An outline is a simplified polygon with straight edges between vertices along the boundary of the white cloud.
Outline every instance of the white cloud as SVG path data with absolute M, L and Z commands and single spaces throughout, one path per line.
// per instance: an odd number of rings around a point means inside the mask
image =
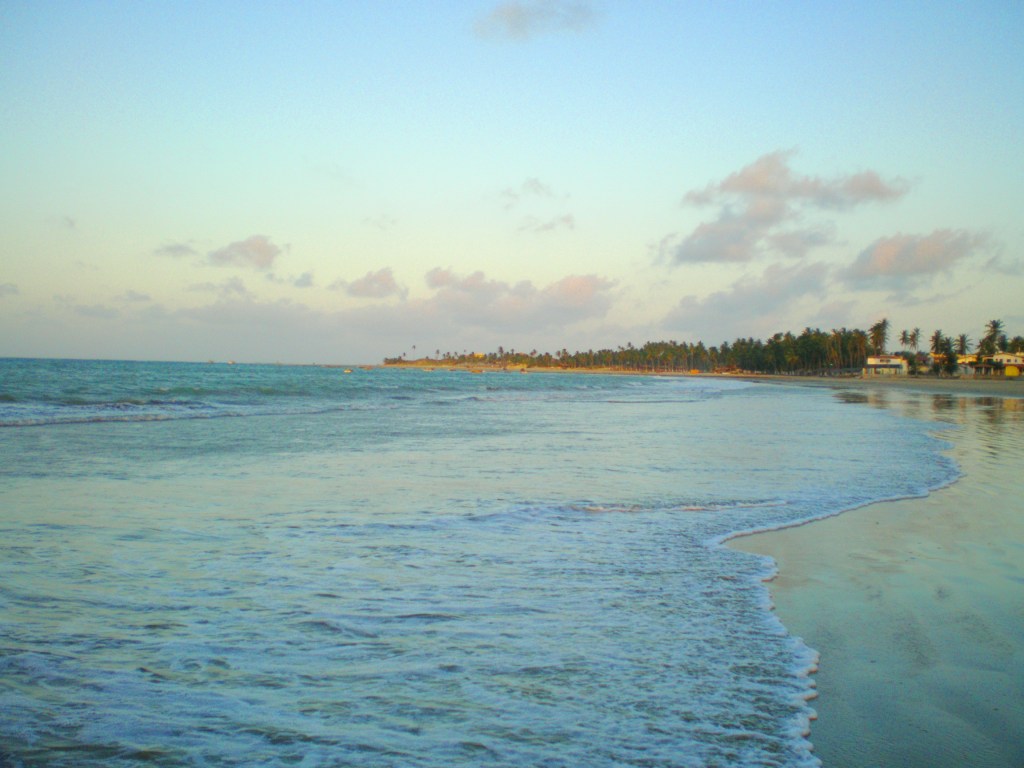
M 809 296 L 824 295 L 824 283 L 828 275 L 828 267 L 821 263 L 786 265 L 777 264 L 769 266 L 757 277 L 746 276 L 736 281 L 728 290 L 716 292 L 702 298 L 693 295 L 684 297 L 663 322 L 664 328 L 690 333 L 696 338 L 733 338 L 760 334 L 767 335 L 784 326 L 793 303 Z
M 679 241 L 673 239 L 664 245 L 672 261 L 678 264 L 709 262 L 741 263 L 753 260 L 764 254 L 773 253 L 794 257 L 803 257 L 812 249 L 830 243 L 834 238 L 834 223 L 828 222 L 793 228 L 810 211 L 841 211 L 869 202 L 881 202 L 896 199 L 905 194 L 908 187 L 901 179 L 886 183 L 876 172 L 871 171 L 829 179 L 795 174 L 788 165 L 793 152 L 777 151 L 764 156 L 721 181 L 687 193 L 683 202 L 692 205 L 714 205 L 720 208 L 716 219 L 700 223 L 688 236 Z
M 340 289 L 352 297 L 383 299 L 392 296 L 397 296 L 404 299 L 408 292 L 407 289 L 398 284 L 390 267 L 385 267 L 375 272 L 371 271 L 361 278 L 351 281 L 338 280 L 329 287 L 333 289 Z
M 947 273 L 957 264 L 988 248 L 991 240 L 986 234 L 964 230 L 941 229 L 926 235 L 897 235 L 878 239 L 861 252 L 843 275 L 849 284 L 859 287 L 880 287 L 894 289 L 904 288 L 913 282 L 925 283 L 939 273 Z
M 795 175 L 788 165 L 795 152 L 779 150 L 765 155 L 717 184 L 711 184 L 703 190 L 688 192 L 684 199 L 693 204 L 715 203 L 734 195 L 749 199 L 777 199 L 787 201 L 805 201 L 814 207 L 827 208 L 848 208 L 865 202 L 890 200 L 903 196 L 909 188 L 902 178 L 886 183 L 874 170 L 827 180 L 817 177 Z
M 428 286 L 436 290 L 435 295 L 423 302 L 423 309 L 433 316 L 462 327 L 518 332 L 533 331 L 567 325 L 606 314 L 611 304 L 609 293 L 614 283 L 593 275 L 571 275 L 539 289 L 530 280 L 511 283 L 488 279 L 481 270 L 462 277 L 448 270 L 438 268 L 428 272 L 425 278 Z
M 208 253 L 208 257 L 211 263 L 218 265 L 235 265 L 251 267 L 262 270 L 269 269 L 281 252 L 281 248 L 274 244 L 266 235 L 254 235 L 244 240 L 234 242 L 220 249 Z
M 513 0 L 499 4 L 477 22 L 475 29 L 478 35 L 502 37 L 514 40 L 527 40 L 541 34 L 569 31 L 579 32 L 594 22 L 595 15 L 589 3 L 565 0 L 535 0 L 531 2 L 521 2 Z

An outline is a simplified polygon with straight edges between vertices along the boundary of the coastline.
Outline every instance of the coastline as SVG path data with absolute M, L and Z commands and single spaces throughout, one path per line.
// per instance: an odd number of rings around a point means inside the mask
M 728 374 L 625 370 L 616 368 L 578 368 L 534 367 L 515 365 L 503 366 L 486 363 L 474 364 L 455 364 L 410 362 L 399 364 L 386 364 L 374 367 L 402 370 L 445 371 L 492 374 L 496 373 L 561 374 L 647 376 L 698 379 L 706 378 L 739 380 L 765 384 L 783 384 L 797 386 L 845 389 L 884 390 L 972 396 L 990 396 L 1006 398 L 1024 398 L 1024 381 L 1016 379 L 977 377 L 949 378 L 929 375 L 917 376 L 826 377 L 822 376 L 794 376 L 767 374 Z
M 1024 747 L 1014 735 L 1024 732 L 1024 565 L 1024 517 L 1020 513 L 1020 467 L 1024 465 L 1024 406 L 1014 382 L 938 380 L 897 383 L 890 380 L 795 381 L 787 383 L 834 387 L 842 397 L 955 427 L 941 434 L 963 474 L 959 480 L 922 498 L 883 502 L 792 528 L 738 537 L 728 543 L 733 548 L 773 557 L 779 570 L 768 586 L 778 616 L 787 629 L 820 654 L 815 707 L 819 718 L 812 724 L 810 738 L 823 765 L 856 768 L 882 765 L 941 768 L 965 765 L 1016 768 L 1024 763 Z

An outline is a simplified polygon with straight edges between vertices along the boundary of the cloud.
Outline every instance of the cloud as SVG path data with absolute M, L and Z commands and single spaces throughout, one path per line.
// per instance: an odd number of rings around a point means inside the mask
M 688 192 L 683 201 L 694 204 L 713 204 L 734 195 L 750 199 L 777 199 L 789 201 L 804 201 L 816 207 L 827 208 L 849 208 L 865 202 L 884 201 L 899 198 L 908 191 L 908 184 L 900 178 L 886 183 L 874 170 L 828 180 L 818 177 L 797 175 L 789 168 L 789 161 L 796 152 L 778 150 L 761 157 L 739 171 L 730 175 L 720 183 L 708 185 L 705 189 Z
M 589 3 L 564 0 L 535 0 L 531 2 L 519 2 L 515 0 L 501 3 L 477 21 L 475 28 L 477 35 L 485 37 L 498 37 L 521 41 L 525 41 L 542 34 L 566 32 L 579 32 L 594 22 L 595 15 Z
M 908 185 L 899 179 L 887 183 L 874 170 L 830 179 L 795 174 L 789 166 L 793 151 L 778 151 L 765 155 L 721 181 L 687 193 L 683 199 L 684 204 L 700 206 L 713 205 L 720 208 L 716 219 L 700 223 L 688 236 L 678 242 L 674 239 L 661 247 L 674 263 L 747 262 L 769 252 L 794 257 L 803 257 L 811 250 L 834 240 L 834 223 L 826 222 L 809 227 L 791 228 L 810 211 L 844 211 L 863 204 L 897 199 L 907 193 Z
M 528 197 L 550 198 L 555 197 L 552 188 L 535 177 L 527 178 L 519 187 L 507 187 L 499 193 L 499 197 L 503 202 L 504 209 L 508 210 L 518 205 L 523 198 Z
M 409 291 L 405 288 L 399 285 L 395 279 L 391 267 L 386 267 L 374 272 L 369 272 L 361 278 L 351 282 L 342 280 L 336 281 L 329 288 L 342 290 L 347 294 L 354 297 L 382 299 L 392 296 L 398 296 L 404 299 Z
M 203 292 L 214 293 L 222 297 L 241 297 L 250 298 L 254 295 L 247 288 L 242 280 L 237 277 L 232 277 L 220 283 L 215 283 L 209 282 L 193 284 L 189 286 L 188 290 L 196 292 Z
M 307 271 L 292 281 L 292 285 L 297 288 L 306 288 L 313 287 L 314 283 L 313 273 Z
M 606 315 L 611 303 L 609 292 L 614 283 L 593 275 L 571 275 L 541 288 L 527 280 L 514 283 L 488 279 L 481 270 L 462 277 L 448 269 L 435 268 L 425 275 L 427 287 L 437 290 L 435 295 L 422 303 L 423 309 L 433 316 L 441 316 L 456 326 L 512 332 L 527 332 L 571 324 L 586 319 Z
M 121 315 L 117 309 L 108 307 L 101 305 L 77 305 L 74 309 L 77 314 L 87 317 L 99 319 L 115 319 Z
M 18 286 L 12 283 L 4 283 L 0 285 L 0 297 L 18 295 L 20 292 Z
M 197 255 L 197 251 L 192 246 L 187 243 L 179 242 L 168 244 L 156 249 L 154 253 L 160 256 L 166 256 L 174 258 L 178 258 Z
M 129 289 L 117 297 L 116 298 L 118 301 L 130 303 L 138 303 L 149 302 L 151 299 L 150 295 Z
M 276 245 L 267 237 L 263 235 L 254 235 L 244 240 L 234 242 L 218 250 L 207 253 L 211 263 L 218 265 L 240 265 L 262 270 L 269 269 L 281 252 L 281 248 Z
M 693 295 L 684 297 L 663 322 L 664 328 L 692 333 L 699 338 L 748 336 L 754 333 L 769 333 L 771 329 L 783 324 L 793 303 L 805 297 L 824 294 L 823 285 L 828 275 L 828 267 L 821 263 L 787 265 L 769 265 L 759 277 L 746 276 L 735 282 L 729 290 L 716 292 L 702 298 Z
M 941 229 L 924 236 L 898 234 L 894 236 L 878 239 L 861 252 L 843 276 L 848 284 L 860 287 L 882 287 L 896 289 L 906 286 L 914 281 L 929 281 L 938 274 L 948 272 L 958 263 L 989 247 L 990 240 L 987 234 L 960 230 Z
M 545 221 L 540 221 L 532 217 L 528 218 L 520 228 L 520 231 L 529 231 L 537 233 L 542 233 L 551 232 L 560 229 L 566 229 L 573 230 L 575 227 L 575 219 L 573 215 L 569 214 L 565 214 Z

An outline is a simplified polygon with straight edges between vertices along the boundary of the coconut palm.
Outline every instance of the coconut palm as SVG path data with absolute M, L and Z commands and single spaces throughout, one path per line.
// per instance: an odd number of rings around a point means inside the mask
M 995 319 L 988 322 L 985 334 L 979 343 L 978 354 L 987 355 L 993 355 L 999 350 L 1007 347 L 1007 341 L 1002 320 Z
M 871 342 L 876 354 L 884 354 L 889 327 L 889 321 L 885 318 L 879 321 L 870 327 L 869 332 Z
M 930 349 L 933 354 L 941 354 L 943 350 L 943 346 L 944 336 L 941 330 L 936 330 L 932 335 L 930 339 Z
M 905 329 L 901 331 L 900 338 L 900 342 L 901 346 L 905 349 L 909 346 L 910 335 L 909 331 Z
M 915 327 L 909 335 L 908 339 L 910 346 L 914 351 L 915 353 L 919 350 L 920 336 L 920 329 Z
M 958 355 L 966 355 L 970 346 L 970 339 L 968 335 L 962 333 L 957 338 L 955 344 L 955 350 Z

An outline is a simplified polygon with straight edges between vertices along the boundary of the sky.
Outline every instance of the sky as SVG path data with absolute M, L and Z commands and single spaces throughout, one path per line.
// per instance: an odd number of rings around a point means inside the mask
M 665 340 L 711 344 L 805 328 L 865 328 L 887 317 L 893 349 L 903 328 L 980 338 L 989 319 L 1001 319 L 1010 335 L 1024 334 L 1024 8 L 1022 2 L 900 2 L 513 0 L 318 2 L 155 2 L 0 0 L 0 356 L 362 364 L 449 351 L 600 349 Z

